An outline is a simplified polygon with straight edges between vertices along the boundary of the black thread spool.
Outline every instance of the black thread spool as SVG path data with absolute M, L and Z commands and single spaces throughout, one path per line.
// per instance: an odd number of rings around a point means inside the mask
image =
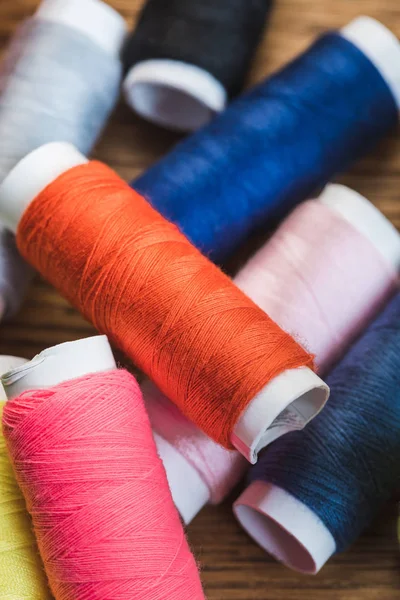
M 210 120 L 214 114 L 223 110 L 228 100 L 241 92 L 249 66 L 262 35 L 272 4 L 272 0 L 148 0 L 139 18 L 137 27 L 126 43 L 123 59 L 126 73 L 124 89 L 128 104 L 143 117 L 155 123 L 175 130 L 188 131 L 196 130 Z

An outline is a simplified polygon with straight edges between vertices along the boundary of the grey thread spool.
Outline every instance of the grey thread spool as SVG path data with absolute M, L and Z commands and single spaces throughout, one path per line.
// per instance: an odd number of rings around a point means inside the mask
M 11 170 L 26 154 L 47 142 L 64 141 L 73 143 L 85 154 L 90 153 L 118 99 L 122 72 L 122 67 L 119 55 L 126 33 L 125 22 L 119 14 L 100 0 L 44 0 L 34 16 L 22 24 L 13 38 L 0 68 L 0 138 L 2 142 L 0 149 L 0 182 L 4 179 Z M 29 279 L 28 271 L 9 239 L 2 231 L 0 226 L 0 294 L 6 317 L 18 308 Z
M 64 141 L 74 144 L 85 154 L 91 151 L 118 97 L 122 69 L 118 54 L 124 37 L 124 25 L 121 17 L 109 7 L 98 0 L 48 0 L 41 5 L 37 14 L 22 25 L 13 39 L 0 70 L 0 138 L 2 142 L 0 153 L 0 182 L 26 154 L 47 142 Z M 107 49 L 101 46 L 89 32 L 97 28 L 96 13 L 105 11 L 120 24 L 120 29 L 114 37 L 114 44 L 109 44 Z M 73 10 L 79 25 L 74 29 L 72 18 Z M 88 33 L 84 32 L 81 24 L 87 19 Z M 110 32 L 104 29 L 104 36 L 108 36 Z M 68 14 L 68 20 L 64 21 L 64 14 Z
M 224 108 L 228 99 L 233 97 L 241 91 L 249 66 L 262 35 L 273 0 L 148 0 L 141 13 L 137 27 L 128 40 L 123 53 L 124 64 L 127 74 L 124 84 L 125 96 L 131 107 L 142 116 L 156 123 L 176 130 L 191 131 L 199 128 Z

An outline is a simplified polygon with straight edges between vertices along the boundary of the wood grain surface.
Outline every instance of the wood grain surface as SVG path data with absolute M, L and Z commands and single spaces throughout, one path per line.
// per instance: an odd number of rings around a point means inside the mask
M 370 530 L 347 552 L 331 560 L 317 577 L 307 577 L 296 574 L 277 563 L 254 544 L 235 522 L 231 512 L 233 496 L 220 507 L 207 507 L 188 528 L 190 542 L 202 568 L 202 576 L 209 600 L 393 600 L 400 596 L 400 576 L 399 549 L 396 538 L 397 505 L 391 504 Z M 400 37 L 400 0 L 277 0 L 270 26 L 250 74 L 249 83 L 259 80 L 305 48 L 318 33 L 328 28 L 340 27 L 356 15 L 367 14 L 383 21 Z M 51 287 L 38 279 L 32 287 L 21 313 L 12 321 L 0 327 L 0 353 L 31 357 L 48 346 L 92 334 L 93 330 Z M 121 102 L 96 149 L 95 156 L 111 165 L 128 181 L 168 150 L 177 138 L 138 119 Z M 400 227 L 400 142 L 397 138 L 398 132 L 393 131 L 392 138 L 340 179 L 369 197 L 396 225 Z M 3 50 L 19 22 L 34 11 L 38 0 L 0 0 L 0 43 Z M 134 22 L 143 0 L 108 0 L 110 4 L 125 16 L 131 26 Z M 244 258 L 244 250 L 237 259 Z

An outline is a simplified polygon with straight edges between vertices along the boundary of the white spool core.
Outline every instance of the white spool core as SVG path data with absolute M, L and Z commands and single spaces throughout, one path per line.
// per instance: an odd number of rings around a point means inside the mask
M 171 494 L 175 505 L 185 525 L 188 525 L 204 506 L 209 502 L 210 494 L 208 487 L 203 481 L 197 471 L 171 444 L 158 434 L 153 431 L 153 434 L 159 455 L 164 465 Z
M 36 11 L 35 18 L 42 20 L 51 21 L 71 27 L 79 31 L 89 38 L 106 52 L 114 56 L 118 57 L 125 39 L 127 28 L 125 21 L 120 14 L 107 4 L 99 0 L 43 0 Z
M 89 162 L 73 145 L 65 142 L 53 142 L 36 149 L 19 162 L 4 180 L 0 187 L 0 217 L 6 227 L 15 233 L 19 222 L 25 210 L 38 194 L 63 173 L 76 166 Z
M 370 17 L 362 16 L 351 22 L 340 31 L 341 35 L 347 39 L 360 49 L 369 59 L 379 71 L 391 90 L 397 105 L 400 109 L 400 42 L 394 34 L 380 22 Z
M 306 367 L 287 370 L 276 377 L 252 400 L 242 415 L 235 427 L 231 439 L 233 445 L 250 463 L 255 464 L 258 458 L 258 454 L 261 450 L 281 436 L 295 430 L 303 429 L 322 409 L 329 397 L 329 387 L 310 369 Z
M 234 513 L 241 525 L 258 544 L 277 559 L 294 570 L 309 574 L 316 574 L 327 561 L 336 552 L 336 544 L 334 538 L 323 523 L 310 509 L 280 488 L 257 480 L 250 485 L 234 504 Z
M 86 339 L 60 344 L 45 350 L 36 356 L 30 361 L 4 374 L 1 380 L 8 399 L 15 397 L 27 390 L 47 388 L 58 384 L 90 374 L 108 371 L 117 368 L 110 345 L 106 336 L 95 336 Z
M 400 271 L 400 234 L 389 220 L 369 201 L 364 197 L 355 191 L 345 186 L 337 184 L 328 184 L 317 200 L 338 213 L 370 241 L 381 254 L 390 267 L 397 273 Z
M 9 356 L 0 356 L 0 401 L 6 401 L 7 397 L 5 391 L 1 382 L 1 376 L 6 373 L 10 370 L 18 367 L 22 365 L 28 361 L 22 358 Z
M 178 61 L 166 59 L 144 61 L 132 67 L 126 76 L 123 87 L 127 102 L 139 115 L 152 122 L 165 127 L 180 131 L 195 131 L 208 122 L 216 113 L 220 112 L 225 108 L 227 101 L 227 92 L 220 82 L 209 73 L 196 66 Z

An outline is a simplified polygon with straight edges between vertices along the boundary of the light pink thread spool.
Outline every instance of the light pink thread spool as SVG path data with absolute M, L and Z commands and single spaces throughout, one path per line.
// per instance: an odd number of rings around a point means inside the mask
M 324 371 L 334 362 L 397 288 L 397 276 L 400 263 L 400 237 L 396 230 L 374 206 L 354 191 L 339 185 L 329 185 L 317 200 L 310 200 L 297 207 L 267 243 L 247 264 L 235 278 L 235 283 L 282 327 L 293 335 L 316 356 L 316 364 Z M 235 452 L 229 452 L 218 446 L 191 424 L 150 382 L 146 381 L 142 387 L 160 455 L 163 460 L 174 501 L 184 521 L 188 524 L 206 503 L 220 503 L 239 481 L 245 472 L 247 463 Z M 253 503 L 251 489 L 245 500 L 253 504 L 251 510 L 257 510 L 258 490 Z

